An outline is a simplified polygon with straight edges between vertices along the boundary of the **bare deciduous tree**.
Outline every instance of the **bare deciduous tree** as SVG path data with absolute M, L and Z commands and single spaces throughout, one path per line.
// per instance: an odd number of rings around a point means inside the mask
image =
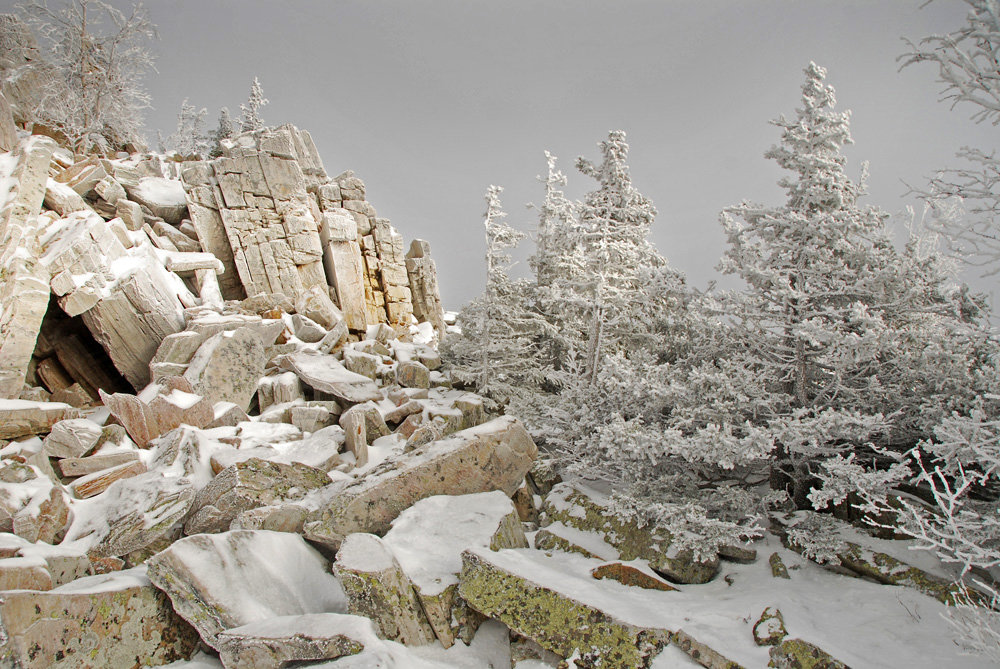
M 154 68 L 154 60 L 147 43 L 156 36 L 155 27 L 141 4 L 134 5 L 128 15 L 103 0 L 73 0 L 60 8 L 50 8 L 45 0 L 30 0 L 21 7 L 22 14 L 35 31 L 44 48 L 45 61 L 28 66 L 49 67 L 53 76 L 47 77 L 39 107 L 36 111 L 37 120 L 63 133 L 76 152 L 96 150 L 105 152 L 126 144 L 142 142 L 142 111 L 149 106 L 150 96 L 142 84 L 144 75 Z

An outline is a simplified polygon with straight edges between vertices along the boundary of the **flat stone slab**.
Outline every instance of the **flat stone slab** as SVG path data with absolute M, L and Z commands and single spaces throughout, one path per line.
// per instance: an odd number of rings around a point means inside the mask
M 381 399 L 381 394 L 372 379 L 348 370 L 332 355 L 316 354 L 303 351 L 279 357 L 276 361 L 281 369 L 294 372 L 301 380 L 317 390 L 328 393 L 341 400 L 351 403 L 358 403 Z
M 112 574 L 86 577 L 47 592 L 23 590 L 0 592 L 0 621 L 5 639 L 0 649 L 0 665 L 16 667 L 126 667 L 156 665 L 189 658 L 197 648 L 198 636 L 194 629 L 174 613 L 166 596 L 151 585 L 142 567 Z
M 201 534 L 181 539 L 148 560 L 149 579 L 169 596 L 177 613 L 193 625 L 207 644 L 220 650 L 219 634 L 225 630 L 281 616 L 330 612 L 347 613 L 347 602 L 340 584 L 330 572 L 328 561 L 298 535 L 261 530 L 239 530 L 216 534 Z
M 220 645 L 220 658 L 227 669 L 280 669 L 292 663 L 330 660 L 359 653 L 364 649 L 363 640 L 374 638 L 375 633 L 370 620 L 360 616 L 336 613 L 321 613 L 279 617 L 246 625 L 221 632 L 218 636 Z
M 79 410 L 67 404 L 55 402 L 39 402 L 16 399 L 0 399 L 0 439 L 13 439 L 36 434 L 48 433 L 53 425 L 64 419 L 77 418 L 81 415 Z
M 436 495 L 456 495 L 500 490 L 509 496 L 518 488 L 537 454 L 537 448 L 524 427 L 515 417 L 502 417 L 485 424 L 456 433 L 449 438 L 429 443 L 375 468 L 362 479 L 348 485 L 336 495 L 329 505 L 312 513 L 304 526 L 305 536 L 315 542 L 337 549 L 348 534 L 362 531 L 382 536 L 400 513 L 422 499 Z

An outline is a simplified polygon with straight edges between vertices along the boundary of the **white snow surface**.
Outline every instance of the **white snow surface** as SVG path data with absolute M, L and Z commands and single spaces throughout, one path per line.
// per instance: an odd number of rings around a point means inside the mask
M 172 207 L 187 206 L 186 199 L 182 183 L 178 180 L 156 177 L 144 177 L 139 180 L 138 185 L 132 190 L 133 196 L 160 206 Z
M 347 613 L 347 601 L 340 584 L 329 570 L 328 562 L 299 535 L 286 533 L 258 530 L 196 535 L 176 542 L 168 549 L 174 558 L 182 562 L 191 573 L 196 574 L 201 587 L 212 593 L 212 597 L 226 602 L 227 608 L 239 614 L 245 624 L 291 615 L 328 612 Z M 200 546 L 206 539 L 210 544 L 209 549 Z
M 366 572 L 381 572 L 391 569 L 396 562 L 393 553 L 383 540 L 374 535 L 360 532 L 348 535 L 344 540 L 337 554 L 337 563 L 348 569 Z
M 462 567 L 461 552 L 470 547 L 488 548 L 503 518 L 515 510 L 511 500 L 501 491 L 457 496 L 434 496 L 423 499 L 404 511 L 392 522 L 392 526 L 384 538 L 410 580 L 426 595 L 437 595 L 456 582 Z

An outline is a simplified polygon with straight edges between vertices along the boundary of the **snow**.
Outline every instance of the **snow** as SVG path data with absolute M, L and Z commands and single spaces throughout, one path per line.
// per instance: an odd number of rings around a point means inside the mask
M 597 533 L 589 532 L 555 521 L 542 528 L 586 550 L 595 556 L 607 561 L 618 560 L 620 556 L 619 551 L 605 541 Z
M 154 203 L 159 206 L 187 206 L 183 185 L 180 181 L 158 177 L 142 177 L 132 192 L 134 197 L 141 200 Z
M 16 399 L 4 399 L 0 398 L 0 411 L 23 411 L 35 409 L 45 411 L 58 411 L 71 409 L 70 405 L 64 403 L 52 402 L 44 402 Z
M 376 637 L 372 621 L 367 617 L 341 613 L 314 613 L 308 614 L 276 617 L 254 622 L 238 627 L 226 630 L 226 634 L 238 636 L 248 636 L 262 638 L 281 638 L 299 635 L 316 637 L 329 636 L 340 634 L 362 642 Z
M 391 569 L 395 562 L 392 552 L 382 539 L 370 534 L 362 533 L 355 533 L 347 536 L 343 542 L 337 554 L 337 563 L 345 568 L 367 572 L 381 572 Z
M 423 499 L 402 512 L 393 522 L 384 539 L 411 581 L 426 595 L 438 595 L 450 585 L 457 583 L 462 566 L 461 552 L 468 547 L 488 547 L 503 518 L 514 511 L 513 505 L 502 491 L 457 496 L 434 496 Z
M 107 574 L 83 577 L 53 589 L 54 593 L 77 594 L 90 594 L 103 592 L 118 591 L 136 587 L 145 587 L 151 585 L 146 573 L 146 565 L 142 565 L 129 569 Z
M 182 410 L 186 410 L 196 405 L 203 398 L 199 395 L 182 391 L 178 389 L 174 389 L 173 391 L 164 397 L 165 401 L 177 407 Z
M 237 613 L 248 623 L 282 616 L 324 612 L 346 612 L 347 601 L 338 581 L 329 571 L 327 561 L 298 535 L 260 530 L 197 535 L 176 542 L 168 549 L 172 557 L 195 575 L 201 587 L 225 602 L 228 609 Z

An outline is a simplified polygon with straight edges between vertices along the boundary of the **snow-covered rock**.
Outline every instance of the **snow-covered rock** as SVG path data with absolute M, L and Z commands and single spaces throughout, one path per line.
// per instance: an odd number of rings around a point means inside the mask
M 555 486 L 548 495 L 543 510 L 546 524 L 551 533 L 558 534 L 557 526 L 549 526 L 555 522 L 585 535 L 590 534 L 600 542 L 613 548 L 617 554 L 609 555 L 592 543 L 582 546 L 591 553 L 605 559 L 617 559 L 630 560 L 638 558 L 647 560 L 652 568 L 676 583 L 703 583 L 713 578 L 719 570 L 719 558 L 698 560 L 688 551 L 671 550 L 671 537 L 664 533 L 653 534 L 648 528 L 640 527 L 636 521 L 621 517 L 595 496 L 591 496 L 567 483 L 562 483 Z M 580 542 L 564 535 L 562 538 L 576 544 Z
M 317 613 L 274 618 L 223 631 L 218 634 L 220 657 L 226 669 L 277 669 L 303 662 L 330 660 L 359 653 L 364 649 L 363 641 L 375 636 L 371 621 L 365 617 L 336 613 Z
M 329 563 L 300 537 L 286 533 L 238 530 L 217 534 L 194 535 L 178 541 L 148 561 L 149 579 L 169 596 L 177 613 L 193 625 L 206 643 L 216 649 L 220 647 L 219 633 L 248 624 L 283 616 L 311 613 L 346 612 L 347 602 L 339 582 L 329 571 Z
M 372 620 L 383 638 L 398 641 L 408 645 L 423 645 L 435 641 L 435 634 L 423 610 L 410 580 L 404 572 L 389 546 L 377 536 L 365 533 L 354 533 L 346 537 L 342 543 L 332 570 L 339 580 L 348 599 L 348 609 L 351 613 L 368 617 Z
M 208 338 L 198 349 L 189 362 L 184 377 L 190 381 L 195 392 L 216 401 L 232 402 L 244 410 L 248 408 L 267 361 L 265 350 L 259 336 L 250 327 L 242 327 L 230 332 L 220 332 Z
M 513 630 L 536 641 L 544 648 L 564 658 L 576 654 L 579 666 L 633 669 L 649 666 L 651 660 L 670 640 L 670 630 L 643 627 L 617 617 L 602 608 L 600 601 L 588 601 L 585 594 L 572 596 L 547 583 L 550 567 L 527 551 L 502 551 L 497 553 L 481 549 L 472 549 L 462 553 L 463 563 L 459 592 L 468 604 L 488 617 L 499 619 Z
M 394 519 L 405 509 L 422 499 L 436 495 L 456 495 L 495 490 L 511 495 L 523 479 L 537 453 L 537 448 L 521 423 L 512 417 L 503 417 L 482 425 L 459 432 L 444 440 L 430 443 L 368 472 L 365 477 L 346 487 L 325 507 L 311 514 L 305 526 L 305 534 L 311 540 L 335 548 L 349 534 L 356 532 L 385 533 Z
M 488 548 L 492 550 L 527 547 L 527 541 L 510 498 L 500 491 L 463 495 L 429 497 L 416 503 L 395 519 L 383 539 L 412 583 L 422 608 L 438 639 L 445 648 L 450 647 L 460 633 L 465 611 L 464 602 L 455 598 L 462 565 L 462 552 L 469 548 Z
M 252 458 L 232 465 L 221 472 L 198 493 L 190 511 L 190 516 L 185 525 L 185 534 L 212 533 L 228 530 L 233 520 L 242 512 L 258 507 L 296 500 L 306 495 L 310 491 L 330 484 L 331 480 L 325 472 L 299 463 L 285 464 Z
M 156 216 L 173 225 L 178 225 L 187 215 L 187 203 L 183 186 L 180 181 L 161 177 L 144 177 L 139 179 L 138 184 L 133 186 L 125 186 L 131 200 L 147 208 Z
M 381 399 L 381 395 L 376 385 L 371 379 L 347 370 L 334 356 L 301 351 L 296 353 L 279 357 L 275 362 L 283 369 L 293 372 L 305 383 L 317 390 L 333 395 L 337 399 L 351 404 Z

